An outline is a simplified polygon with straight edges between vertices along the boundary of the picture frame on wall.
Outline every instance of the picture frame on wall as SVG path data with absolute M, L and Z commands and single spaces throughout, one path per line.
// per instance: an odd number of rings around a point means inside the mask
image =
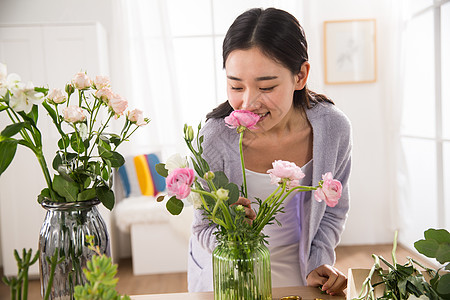
M 324 52 L 325 84 L 331 84 L 374 83 L 377 79 L 376 40 L 376 19 L 355 19 L 352 20 L 324 21 Z

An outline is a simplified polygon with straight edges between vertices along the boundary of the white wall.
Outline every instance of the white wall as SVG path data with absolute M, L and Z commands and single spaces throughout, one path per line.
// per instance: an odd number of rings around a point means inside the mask
M 304 1 L 302 15 L 304 19 L 299 21 L 304 25 L 309 45 L 312 69 L 311 73 L 310 88 L 315 91 L 324 93 L 331 97 L 350 119 L 353 125 L 354 141 L 353 171 L 351 182 L 352 205 L 349 218 L 342 242 L 348 244 L 391 243 L 393 235 L 390 207 L 393 200 L 392 160 L 389 149 L 388 136 L 389 124 L 386 123 L 385 116 L 388 112 L 388 101 L 392 101 L 389 96 L 389 66 L 382 62 L 392 60 L 391 55 L 383 45 L 390 45 L 389 36 L 384 34 L 389 31 L 390 0 L 318 0 L 314 1 Z M 377 25 L 378 82 L 369 84 L 327 85 L 323 84 L 323 20 L 360 19 L 362 18 L 376 18 Z M 113 82 L 119 83 L 120 60 L 115 59 L 115 47 L 113 47 L 113 14 L 111 0 L 79 0 L 75 1 L 47 0 L 0 0 L 0 24 L 31 23 L 52 23 L 90 21 L 100 21 L 107 31 L 110 48 L 110 74 Z
M 393 53 L 385 46 L 393 44 L 388 35 L 391 26 L 390 22 L 390 0 L 343 0 L 339 1 L 329 0 L 304 1 L 304 26 L 308 41 L 311 65 L 310 89 L 318 92 L 322 92 L 333 99 L 338 107 L 343 110 L 350 119 L 353 127 L 353 160 L 351 180 L 351 208 L 345 232 L 342 238 L 342 244 L 349 244 L 391 243 L 393 239 L 392 217 L 390 207 L 394 200 L 392 189 L 394 188 L 391 151 L 388 140 L 390 127 L 385 118 L 388 113 L 390 97 L 389 82 L 392 78 L 390 65 L 385 62 L 391 61 Z M 324 84 L 323 57 L 323 22 L 331 20 L 349 20 L 352 19 L 376 19 L 377 31 L 378 80 L 374 83 L 330 85 Z

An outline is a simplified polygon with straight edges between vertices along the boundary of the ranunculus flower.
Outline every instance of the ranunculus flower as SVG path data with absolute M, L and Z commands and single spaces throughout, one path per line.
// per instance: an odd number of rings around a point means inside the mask
M 234 110 L 229 116 L 225 117 L 225 119 L 224 120 L 228 127 L 233 128 L 237 128 L 239 132 L 239 130 L 243 130 L 242 128 L 252 129 L 256 129 L 256 125 L 260 118 L 258 115 L 252 112 L 244 110 Z
M 342 193 L 342 185 L 340 181 L 334 179 L 330 171 L 322 176 L 323 180 L 322 187 L 317 189 L 314 193 L 315 199 L 320 202 L 324 200 L 328 206 L 333 207 L 337 205 Z
M 116 116 L 116 118 L 121 115 L 123 114 L 123 113 L 126 109 L 128 105 L 128 103 L 124 98 L 117 94 L 113 94 L 115 95 L 110 99 L 108 104 L 110 107 L 114 112 Z
M 193 205 L 194 209 L 198 209 L 202 208 L 203 203 L 202 203 L 200 194 L 196 193 L 197 192 L 191 192 L 187 198 L 187 201 Z
M 229 191 L 227 189 L 219 188 L 216 192 L 217 197 L 222 200 L 226 201 L 228 199 Z
M 95 77 L 94 82 L 95 88 L 98 90 L 106 87 L 110 87 L 110 81 L 109 77 L 105 76 L 101 76 L 99 75 Z
M 27 115 L 31 110 L 34 104 L 39 105 L 43 100 L 44 94 L 34 90 L 34 85 L 29 81 L 26 86 L 22 83 L 15 80 L 14 78 L 14 83 L 10 91 L 11 91 L 10 106 L 17 112 L 24 111 Z M 7 79 L 7 81 L 10 80 L 10 76 L 14 74 L 10 74 Z M 17 76 L 19 79 L 21 78 Z
M 184 199 L 188 197 L 191 191 L 191 186 L 195 178 L 193 169 L 187 168 L 177 168 L 172 171 L 166 178 L 166 183 L 169 196 L 174 196 L 180 200 Z
M 147 124 L 147 123 L 144 118 L 143 113 L 144 112 L 138 109 L 134 109 L 134 110 L 128 112 L 128 113 L 127 117 L 130 122 L 134 123 L 138 126 L 142 126 Z
M 183 157 L 178 153 L 176 153 L 169 157 L 166 162 L 165 167 L 168 171 L 169 174 L 173 172 L 173 170 L 177 169 L 178 168 L 184 168 L 188 167 L 188 162 L 187 157 Z
M 60 89 L 54 88 L 51 93 L 49 93 L 47 98 L 50 103 L 53 104 L 60 104 L 65 102 L 67 98 L 64 94 Z
M 99 89 L 95 92 L 95 96 L 103 101 L 103 102 L 108 103 L 109 103 L 110 99 L 114 98 L 115 95 L 110 88 L 106 87 L 102 87 L 104 88 Z
M 85 72 L 78 72 L 74 77 L 72 80 L 72 84 L 73 84 L 75 88 L 82 90 L 83 89 L 89 88 L 92 84 L 91 80 L 90 79 Z
M 287 181 L 287 187 L 292 188 L 299 185 L 299 180 L 305 177 L 305 175 L 301 169 L 294 163 L 286 161 L 279 160 L 275 160 L 272 164 L 273 168 L 267 171 L 270 176 L 272 184 L 278 184 L 283 181 Z
M 75 123 L 84 121 L 86 118 L 86 117 L 83 111 L 79 106 L 73 105 L 69 105 L 69 106 L 63 109 L 63 116 L 65 121 L 71 123 Z

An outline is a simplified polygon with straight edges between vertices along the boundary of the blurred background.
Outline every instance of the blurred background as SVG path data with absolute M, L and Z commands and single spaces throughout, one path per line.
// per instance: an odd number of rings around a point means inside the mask
M 121 152 L 127 155 L 157 153 L 162 161 L 175 152 L 187 153 L 182 138 L 184 123 L 195 126 L 204 119 L 204 115 L 226 99 L 226 85 L 221 56 L 221 45 L 227 28 L 240 13 L 252 7 L 275 7 L 287 10 L 298 18 L 305 30 L 308 42 L 311 71 L 308 83 L 310 90 L 328 95 L 350 119 L 353 126 L 353 168 L 351 180 L 351 209 L 341 245 L 370 245 L 391 243 L 397 228 L 401 245 L 411 248 L 427 228 L 450 228 L 450 0 L 314 0 L 257 1 L 253 0 L 76 0 L 0 0 L 0 61 L 8 66 L 8 73 L 18 73 L 24 81 L 31 80 L 36 86 L 45 85 L 51 88 L 63 88 L 76 72 L 85 71 L 91 76 L 110 75 L 113 90 L 126 98 L 130 107 L 143 109 L 152 122 L 132 137 L 132 141 L 123 146 Z M 35 201 L 45 183 L 34 156 L 24 149 L 19 149 L 16 159 L 0 179 L 0 263 L 5 273 L 15 274 L 16 268 L 12 253 L 13 249 L 36 248 L 40 228 L 45 212 Z M 372 82 L 334 84 L 325 82 L 325 64 L 324 21 L 375 19 L 374 71 L 376 76 Z M 114 254 L 119 258 L 131 256 L 130 237 L 119 235 Z M 54 156 L 56 134 L 50 134 L 46 154 L 50 159 Z M 112 232 L 116 226 L 113 213 L 103 212 Z M 6 125 L 6 119 L 0 119 L 0 129 Z

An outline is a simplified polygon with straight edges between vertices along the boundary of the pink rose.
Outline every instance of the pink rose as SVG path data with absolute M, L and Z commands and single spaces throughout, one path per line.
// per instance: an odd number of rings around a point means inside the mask
M 63 116 L 65 121 L 71 123 L 75 123 L 84 121 L 86 118 L 82 109 L 78 106 L 73 105 L 69 105 L 69 106 L 63 109 Z
M 323 182 L 322 187 L 317 189 L 314 193 L 315 199 L 320 203 L 323 199 L 329 207 L 333 207 L 337 205 L 342 193 L 342 185 L 340 181 L 333 179 L 333 175 L 329 172 L 323 175 L 322 174 Z
M 229 116 L 225 117 L 225 119 L 224 120 L 228 127 L 233 128 L 237 128 L 241 126 L 250 129 L 256 129 L 256 125 L 260 118 L 258 115 L 252 112 L 244 110 L 234 110 Z
M 109 77 L 105 76 L 96 76 L 94 80 L 94 84 L 96 89 L 99 90 L 103 88 L 110 87 L 110 81 Z
M 74 77 L 72 80 L 72 84 L 76 87 L 74 88 L 80 89 L 80 90 L 89 88 L 92 84 L 91 80 L 89 78 L 86 73 L 82 72 L 78 72 Z
M 110 99 L 108 104 L 117 116 L 122 115 L 128 105 L 128 103 L 124 98 L 117 94 L 114 94 L 112 98 Z
M 99 89 L 95 92 L 95 96 L 103 101 L 103 102 L 108 103 L 110 99 L 112 99 L 114 96 L 114 94 L 111 89 L 107 87 L 102 87 L 104 88 Z
M 55 89 L 57 88 L 53 89 L 51 93 L 48 94 L 48 101 L 53 104 L 60 104 L 65 102 L 67 97 L 66 97 L 60 89 Z
M 187 168 L 176 168 L 167 176 L 166 181 L 167 188 L 169 197 L 175 195 L 177 199 L 181 200 L 187 198 L 191 191 L 191 186 L 194 180 L 194 173 L 193 169 Z
M 305 177 L 305 175 L 301 169 L 294 163 L 286 161 L 279 160 L 275 160 L 272 164 L 273 168 L 267 171 L 270 175 L 272 184 L 278 184 L 284 179 L 288 180 L 287 181 L 288 188 L 292 188 L 299 185 L 299 180 Z
M 134 109 L 134 110 L 128 112 L 128 116 L 127 117 L 130 122 L 134 123 L 138 126 L 142 126 L 147 124 L 147 123 L 144 118 L 143 113 L 144 112 L 138 109 Z

